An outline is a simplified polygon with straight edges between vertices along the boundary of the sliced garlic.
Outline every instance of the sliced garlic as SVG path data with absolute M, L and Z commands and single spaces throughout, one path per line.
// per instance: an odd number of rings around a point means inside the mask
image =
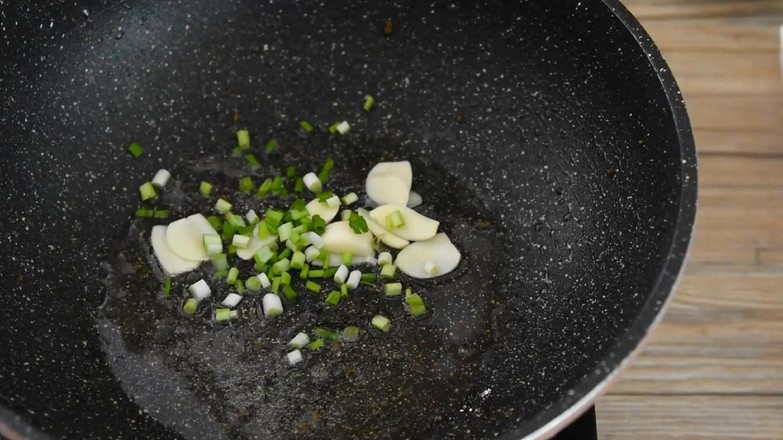
M 338 212 L 340 207 L 339 204 L 336 206 L 330 206 L 326 203 L 322 203 L 316 198 L 308 203 L 306 206 L 308 213 L 312 216 L 319 215 L 326 223 L 330 223 L 334 219 Z
M 371 218 L 380 225 L 385 225 L 387 216 L 398 210 L 399 210 L 405 223 L 401 226 L 393 229 L 391 232 L 401 238 L 412 241 L 428 240 L 436 235 L 439 224 L 439 222 L 424 216 L 409 208 L 405 207 L 390 205 L 382 205 L 369 212 Z
M 397 249 L 401 249 L 407 246 L 410 242 L 398 236 L 387 230 L 373 220 L 370 216 L 369 212 L 362 208 L 357 209 L 357 213 L 364 218 L 367 223 L 370 232 L 388 246 Z
M 444 275 L 454 270 L 459 264 L 461 257 L 459 250 L 453 245 L 445 233 L 439 233 L 429 240 L 416 242 L 408 246 L 399 253 L 395 262 L 399 270 L 413 278 L 426 279 Z
M 327 225 L 325 231 L 322 235 L 324 242 L 324 249 L 329 252 L 339 254 L 349 252 L 356 257 L 361 257 L 374 256 L 374 250 L 372 246 L 373 237 L 371 233 L 367 232 L 360 234 L 356 234 L 350 226 L 348 221 L 340 221 Z
M 210 234 L 218 234 L 206 218 L 200 214 L 196 214 L 179 220 L 175 221 L 168 225 L 166 232 L 166 239 L 168 246 L 175 254 L 184 259 L 196 261 L 204 261 L 209 259 L 203 243 L 203 236 Z
M 412 190 L 411 190 L 409 194 L 408 202 L 407 203 L 407 207 L 412 208 L 414 208 L 422 204 L 423 202 L 422 196 L 418 193 Z
M 167 233 L 167 226 L 157 225 L 152 228 L 150 241 L 155 255 L 163 271 L 169 276 L 173 276 L 196 269 L 200 265 L 200 261 L 187 260 L 182 258 L 173 252 L 168 246 L 166 237 Z
M 405 207 L 407 203 L 412 183 L 412 169 L 408 161 L 401 161 L 399 162 L 383 162 L 379 163 L 372 168 L 368 174 L 366 182 L 366 188 L 367 196 L 375 202 L 381 205 L 388 204 Z
M 252 233 L 252 237 L 249 244 L 246 248 L 238 248 L 236 253 L 238 257 L 244 260 L 249 260 L 253 257 L 255 253 L 265 245 L 268 245 L 276 241 L 277 237 L 276 235 L 272 234 L 263 239 L 258 238 L 257 234 L 258 232 L 258 226 L 256 226 Z

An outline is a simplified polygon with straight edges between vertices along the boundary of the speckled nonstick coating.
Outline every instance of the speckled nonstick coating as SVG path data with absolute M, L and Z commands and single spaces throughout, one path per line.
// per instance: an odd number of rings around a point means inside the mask
M 405 155 L 413 161 L 417 176 L 438 176 L 424 185 L 436 211 L 454 203 L 481 207 L 470 220 L 492 219 L 508 258 L 483 280 L 456 277 L 454 295 L 436 298 L 429 329 L 443 346 L 434 368 L 419 377 L 444 386 L 456 376 L 462 381 L 443 401 L 428 393 L 426 402 L 402 401 L 379 415 L 358 405 L 354 414 L 323 414 L 304 438 L 521 438 L 548 424 L 610 376 L 642 339 L 667 300 L 684 259 L 695 213 L 696 162 L 689 122 L 675 82 L 652 42 L 617 0 L 370 2 L 256 1 L 252 0 L 21 2 L 0 0 L 0 199 L 5 205 L 0 263 L 0 421 L 32 437 L 85 438 L 267 438 L 214 406 L 208 390 L 185 395 L 176 408 L 151 408 L 143 396 L 173 393 L 166 369 L 140 369 L 123 376 L 118 366 L 141 368 L 150 352 L 135 352 L 136 360 L 112 357 L 110 336 L 95 323 L 106 293 L 98 266 L 110 256 L 114 240 L 126 233 L 137 199 L 136 187 L 160 168 L 183 169 L 233 145 L 234 110 L 254 135 L 276 134 L 298 159 L 318 161 L 323 148 L 342 151 L 344 176 L 360 178 L 375 159 Z M 303 117 L 321 125 L 343 117 L 355 126 L 348 138 L 309 145 L 295 134 L 296 122 Z M 365 362 L 376 365 L 384 354 L 406 351 L 392 336 L 366 345 Z M 464 246 L 467 262 L 491 261 L 486 249 Z M 139 140 L 147 152 L 135 161 L 125 152 L 129 140 Z M 360 108 L 365 92 L 377 97 L 376 109 L 367 115 Z M 372 392 L 373 377 L 355 384 L 357 397 Z M 294 437 L 289 421 L 281 418 L 277 438 Z M 416 388 L 416 378 L 402 370 L 400 383 Z M 472 309 L 483 298 L 502 298 L 488 308 Z M 457 359 L 462 353 L 471 360 L 462 377 Z M 383 22 L 392 18 L 394 34 L 384 38 Z M 347 385 L 335 378 L 326 389 L 341 391 Z M 146 392 L 128 377 L 147 379 Z M 379 394 L 390 378 L 377 378 Z M 220 331 L 243 332 L 241 324 Z M 259 371 L 258 389 L 268 385 Z

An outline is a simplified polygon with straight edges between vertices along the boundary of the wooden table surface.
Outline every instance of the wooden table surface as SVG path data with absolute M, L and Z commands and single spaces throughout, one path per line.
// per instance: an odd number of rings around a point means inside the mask
M 695 133 L 699 162 L 699 208 L 690 258 L 672 305 L 641 356 L 625 375 L 597 405 L 599 439 L 783 439 L 783 82 L 780 64 L 780 27 L 783 22 L 783 0 L 624 0 L 662 50 L 683 92 Z

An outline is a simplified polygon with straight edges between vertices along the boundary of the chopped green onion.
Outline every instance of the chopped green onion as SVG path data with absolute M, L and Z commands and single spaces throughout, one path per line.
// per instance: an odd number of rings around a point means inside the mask
M 334 280 L 336 283 L 341 285 L 344 284 L 349 274 L 349 271 L 345 264 L 342 264 L 335 273 L 334 278 Z
M 154 211 L 153 209 L 145 208 L 137 208 L 135 212 L 135 216 L 139 218 L 152 218 L 154 215 Z
M 386 223 L 387 229 L 391 230 L 405 225 L 405 221 L 400 210 L 395 210 L 390 214 L 386 216 Z
M 278 143 L 275 138 L 270 138 L 265 145 L 265 149 L 267 153 L 272 153 L 278 147 Z
M 271 178 L 267 178 L 259 187 L 258 192 L 257 190 L 256 196 L 260 198 L 266 197 L 271 190 L 272 188 L 273 181 Z
M 289 285 L 284 285 L 282 288 L 282 292 L 284 297 L 289 301 L 295 301 L 298 297 L 298 293 Z
M 253 180 L 249 177 L 248 178 L 247 176 L 240 179 L 239 180 L 239 188 L 240 192 L 247 193 L 249 193 L 254 188 L 254 184 Z
M 371 111 L 373 107 L 375 102 L 373 97 L 370 95 L 366 95 L 365 97 L 365 101 L 363 105 L 363 107 L 364 111 L 369 112 Z
M 351 228 L 356 234 L 360 234 L 368 232 L 369 228 L 365 219 L 360 215 L 356 213 L 351 213 L 348 221 Z
M 324 183 L 328 181 L 335 164 L 334 160 L 331 158 L 327 158 L 322 166 L 318 176 L 320 181 Z
M 167 299 L 170 295 L 171 289 L 171 280 L 168 276 L 164 281 L 162 289 L 163 297 Z
M 351 127 L 347 121 L 342 121 L 335 127 L 336 131 L 343 135 L 347 134 L 350 131 Z
M 379 265 L 383 266 L 388 264 L 392 264 L 393 260 L 391 253 L 387 252 L 381 252 L 378 257 L 378 265 Z
M 252 170 L 256 170 L 260 168 L 261 166 L 260 162 L 257 159 L 254 154 L 245 154 L 245 159 L 248 164 Z
M 333 193 L 329 191 L 324 191 L 326 192 L 322 192 L 317 195 L 318 200 L 322 203 L 326 203 L 329 198 L 335 197 Z
M 262 264 L 266 264 L 268 261 L 274 257 L 274 252 L 267 245 L 263 245 L 254 255 L 255 261 Z
M 321 249 L 319 254 L 318 261 L 319 259 L 322 263 L 323 268 L 327 268 L 328 267 L 329 259 L 330 261 L 329 252 L 325 250 L 327 249 Z
M 300 271 L 300 279 L 304 280 L 308 278 L 309 272 L 309 265 L 305 263 L 302 267 Z
M 203 242 L 206 253 L 209 255 L 221 254 L 223 250 L 223 246 L 222 241 L 219 235 L 215 234 L 203 234 Z
M 315 335 L 327 342 L 335 341 L 339 339 L 339 332 L 324 328 L 318 327 L 315 330 Z
M 324 278 L 333 278 L 339 269 L 337 267 L 333 267 L 324 270 Z
M 288 346 L 292 348 L 299 349 L 307 345 L 310 341 L 309 337 L 306 333 L 300 332 L 288 343 Z
M 290 237 L 294 227 L 293 223 L 288 222 L 279 226 L 277 231 L 279 239 L 282 243 Z
M 373 326 L 384 332 L 388 332 L 392 325 L 391 321 L 387 318 L 381 315 L 375 315 L 372 320 L 371 323 Z
M 207 217 L 207 219 L 210 224 L 216 231 L 220 231 L 222 229 L 223 223 L 223 221 L 217 216 L 214 215 Z
M 275 293 L 279 292 L 281 283 L 281 281 L 280 277 L 274 277 L 272 281 L 271 288 L 272 292 L 276 292 Z
M 350 274 L 347 280 L 344 285 L 346 289 L 350 288 L 351 289 L 357 289 L 361 281 L 361 272 L 357 270 L 353 270 Z
M 361 276 L 361 282 L 366 284 L 369 283 L 369 284 L 373 283 L 376 279 L 376 274 L 374 273 L 363 273 Z
M 325 220 L 318 215 L 314 215 L 316 216 L 312 216 L 312 222 L 310 226 L 310 230 L 316 234 L 320 236 L 325 232 L 326 224 Z
M 279 272 L 287 272 L 290 268 L 290 260 L 286 258 L 283 258 L 279 260 L 273 265 L 273 268 Z
M 271 233 L 267 225 L 266 221 L 263 221 L 258 223 L 256 236 L 260 239 L 266 239 Z
M 296 178 L 296 167 L 294 166 L 288 166 L 286 169 L 286 175 L 288 179 L 293 179 L 295 176 Z
M 346 284 L 344 284 L 340 286 L 340 292 L 342 297 L 347 297 L 349 292 L 349 286 Z
M 243 281 L 239 279 L 238 279 L 235 284 L 235 287 L 237 291 L 240 295 L 244 294 L 245 290 L 245 285 Z
M 239 215 L 228 212 L 225 214 L 225 218 L 228 223 L 236 228 L 244 228 L 247 226 L 243 218 Z M 252 232 L 252 227 L 251 230 Z
M 206 197 L 210 196 L 213 189 L 213 185 L 210 183 L 205 181 L 201 181 L 199 189 L 199 191 L 202 196 Z
M 286 248 L 286 249 L 279 253 L 278 258 L 279 259 L 286 259 L 292 255 L 292 251 L 291 250 Z
M 335 123 L 330 125 L 328 128 L 329 133 L 333 134 L 333 133 L 337 132 L 337 126 L 341 123 L 339 122 L 335 122 Z
M 291 267 L 295 269 L 302 269 L 305 263 L 305 254 L 300 251 L 295 251 L 291 259 Z
M 150 181 L 143 183 L 139 188 L 140 195 L 142 202 L 156 197 L 157 195 L 154 187 Z
M 229 212 L 232 208 L 234 206 L 229 202 L 221 198 L 219 198 L 216 203 L 215 205 L 215 209 L 221 214 L 225 214 Z
M 402 292 L 402 284 L 400 283 L 387 283 L 384 287 L 385 292 L 386 296 L 396 296 L 401 294 Z
M 239 312 L 226 308 L 220 308 L 215 310 L 215 320 L 219 322 L 228 321 L 237 317 Z
M 344 252 L 342 255 L 342 264 L 347 266 L 352 264 L 351 263 L 353 258 L 353 256 L 351 252 Z
M 237 230 L 237 227 L 232 224 L 228 222 L 225 222 L 222 226 L 222 235 L 224 239 L 224 240 L 228 241 L 232 239 L 234 234 Z
M 322 270 L 310 270 L 309 273 L 308 278 L 315 279 L 324 277 L 324 271 Z
M 237 249 L 236 246 L 232 245 L 229 245 L 227 250 L 227 254 L 230 255 L 236 254 L 237 253 Z
M 198 301 L 194 298 L 188 298 L 185 302 L 183 306 L 183 312 L 188 315 L 194 315 L 197 310 L 198 305 Z
M 423 301 L 419 295 L 415 294 L 407 295 L 406 291 L 406 297 L 405 301 L 410 315 L 414 317 L 420 316 L 426 313 L 426 308 Z
M 312 192 L 316 193 L 320 193 L 323 189 L 322 181 L 313 173 L 311 172 L 303 176 L 303 181 L 306 188 Z
M 236 132 L 237 138 L 237 143 L 239 147 L 243 149 L 247 149 L 250 145 L 250 140 L 249 131 L 247 130 L 239 130 Z
M 214 273 L 214 278 L 220 280 L 220 279 L 224 279 L 227 275 L 228 271 L 226 270 L 219 270 Z
M 139 143 L 133 142 L 128 147 L 128 152 L 135 158 L 136 158 L 140 157 L 143 153 L 143 149 Z
M 256 212 L 252 209 L 250 209 L 245 215 L 245 217 L 249 224 L 253 225 L 259 222 L 260 220 Z
M 358 340 L 360 333 L 360 329 L 355 326 L 349 326 L 342 330 L 342 336 L 344 340 L 351 342 Z
M 352 213 L 353 212 L 349 209 L 345 209 L 341 211 L 340 214 L 341 221 L 349 221 Z
M 154 211 L 153 217 L 156 218 L 168 218 L 169 214 L 169 210 L 165 209 L 159 209 L 155 208 Z
M 277 316 L 283 313 L 282 303 L 278 295 L 267 293 L 262 299 L 262 306 L 264 315 L 268 317 Z
M 245 149 L 239 146 L 235 146 L 232 150 L 232 156 L 235 157 L 242 157 L 243 154 Z
M 300 120 L 300 125 L 303 130 L 308 133 L 312 132 L 314 129 L 313 125 L 308 122 L 309 121 L 303 120 L 301 122 Z
M 382 267 L 380 274 L 382 278 L 386 279 L 390 279 L 394 277 L 396 270 L 396 266 L 392 264 L 387 264 L 383 266 Z
M 245 286 L 250 290 L 256 292 L 261 290 L 262 286 L 261 280 L 256 276 L 250 276 L 245 282 Z
M 286 272 L 282 272 L 280 276 L 281 280 L 281 284 L 286 285 L 290 285 L 291 283 L 291 277 L 290 273 Z
M 316 283 L 311 281 L 307 281 L 305 286 L 307 289 L 316 293 L 320 292 L 321 288 L 321 286 L 320 285 Z
M 325 299 L 325 301 L 328 305 L 333 306 L 337 306 L 339 303 L 342 297 L 341 292 L 337 291 L 333 291 L 329 293 Z
M 294 188 L 294 192 L 298 193 L 302 193 L 304 190 L 304 182 L 302 178 L 298 178 L 295 183 Z
M 251 239 L 251 238 L 243 235 L 235 234 L 232 239 L 232 245 L 239 249 L 243 249 L 247 248 L 250 243 Z
M 270 208 L 266 211 L 265 215 L 266 223 L 276 228 L 279 226 L 283 218 L 284 214 L 282 211 L 275 210 Z
M 317 340 L 311 342 L 307 345 L 308 349 L 313 350 L 311 351 L 316 351 L 323 347 L 324 343 L 325 342 L 321 339 L 315 339 Z
M 342 197 L 341 201 L 343 205 L 349 205 L 358 201 L 358 196 L 355 192 L 351 192 Z
M 239 270 L 235 267 L 231 267 L 228 272 L 228 274 L 226 280 L 227 284 L 232 285 L 236 283 L 239 274 Z
M 222 253 L 218 253 L 210 256 L 213 266 L 216 271 L 220 271 L 227 270 L 229 266 L 228 263 L 226 254 Z

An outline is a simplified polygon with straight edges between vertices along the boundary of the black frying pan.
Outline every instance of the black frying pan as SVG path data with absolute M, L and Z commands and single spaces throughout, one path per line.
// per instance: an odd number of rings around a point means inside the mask
M 665 305 L 685 257 L 695 212 L 696 162 L 688 118 L 670 71 L 645 33 L 618 1 L 318 2 L 88 0 L 82 2 L 2 2 L 0 183 L 5 209 L 0 312 L 0 428 L 34 438 L 486 438 L 513 439 L 551 435 L 591 405 L 636 350 Z M 256 146 L 272 134 L 282 141 L 280 151 L 264 159 L 264 173 L 290 163 L 315 168 L 328 154 L 337 158 L 336 185 L 357 183 L 376 160 L 410 158 L 426 203 L 422 210 L 441 219 L 466 258 L 457 273 L 440 282 L 416 285 L 427 298 L 432 313 L 421 321 L 406 321 L 400 310 L 369 291 L 338 312 L 326 312 L 304 299 L 278 322 L 247 317 L 227 327 L 181 319 L 174 306 L 133 283 L 141 247 L 127 244 L 145 225 L 129 221 L 138 202 L 135 188 L 161 166 L 170 169 L 185 193 L 199 176 L 221 174 L 227 189 L 243 171 L 240 165 L 222 166 L 238 126 L 250 128 Z M 291 370 L 278 362 L 279 347 L 295 328 L 324 322 L 336 325 L 381 310 L 399 321 L 389 336 L 368 332 L 358 344 L 323 351 Z M 306 138 L 297 132 L 297 121 L 305 118 L 322 126 L 338 118 L 350 120 L 355 128 L 348 137 L 331 138 L 320 129 Z M 132 139 L 147 147 L 145 155 L 134 161 L 124 150 Z M 360 109 L 365 92 L 379 102 L 369 115 Z M 169 200 L 177 216 L 195 208 Z M 387 18 L 393 22 L 392 35 L 383 35 Z

